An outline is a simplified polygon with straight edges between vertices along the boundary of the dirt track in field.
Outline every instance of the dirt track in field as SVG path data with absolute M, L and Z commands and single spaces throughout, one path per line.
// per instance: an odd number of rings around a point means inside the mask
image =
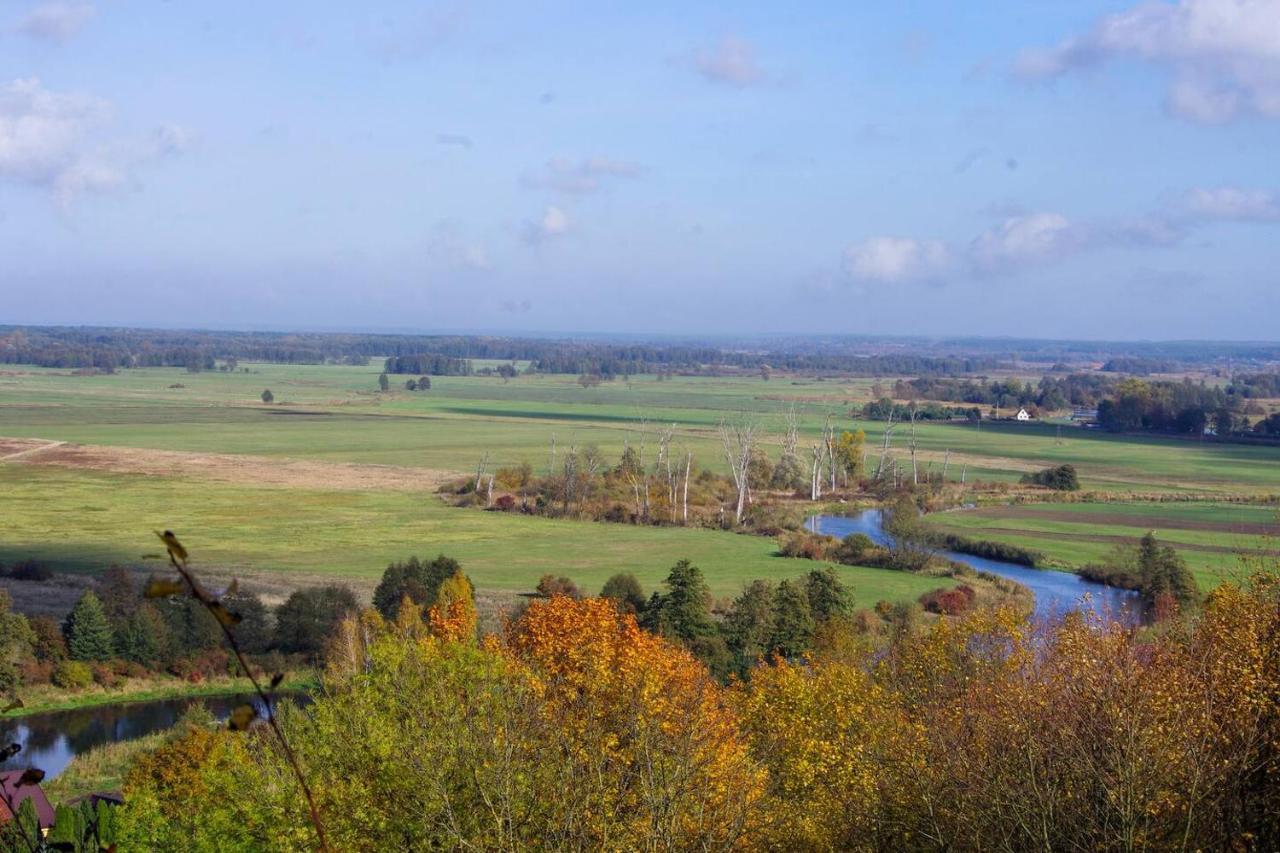
M 1280 536 L 1280 523 L 1236 522 L 1218 522 L 1190 519 L 1177 519 L 1156 515 L 1137 515 L 1107 512 L 1104 508 L 1096 512 L 1081 513 L 1062 510 L 1051 510 L 1028 507 L 1011 506 L 992 511 L 986 510 L 972 510 L 970 515 L 996 521 L 1020 518 L 1079 524 L 1090 524 L 1154 529 L 1199 531 L 1261 536 Z
M 90 445 L 22 439 L 0 438 L 0 463 L 52 466 L 111 473 L 190 478 L 241 485 L 344 491 L 366 491 L 383 490 L 414 492 L 434 491 L 443 483 L 458 476 L 455 472 L 399 466 L 332 462 L 246 455 L 198 453 Z

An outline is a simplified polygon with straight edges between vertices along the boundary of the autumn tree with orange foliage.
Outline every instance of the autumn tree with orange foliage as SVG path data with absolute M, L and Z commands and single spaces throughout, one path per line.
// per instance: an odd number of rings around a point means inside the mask
M 547 758 L 558 767 L 563 818 L 551 846 L 588 847 L 729 848 L 740 839 L 763 786 L 763 777 L 738 736 L 737 721 L 717 683 L 689 652 L 639 628 L 631 614 L 620 614 L 613 600 L 603 599 L 576 600 L 561 596 L 534 602 L 506 634 L 506 651 L 528 667 L 541 700 L 540 711 L 559 737 Z M 611 814 L 609 823 L 595 827 L 583 816 Z

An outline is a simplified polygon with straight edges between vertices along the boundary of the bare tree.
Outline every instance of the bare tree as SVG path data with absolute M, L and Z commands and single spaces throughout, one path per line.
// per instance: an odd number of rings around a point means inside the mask
M 686 455 L 683 489 L 682 514 L 682 522 L 688 524 L 688 501 L 689 483 L 691 472 L 692 452 L 687 450 Z
M 757 426 L 751 421 L 741 421 L 732 425 L 721 419 L 718 429 L 724 455 L 737 491 L 735 515 L 735 524 L 741 524 L 743 513 L 749 492 L 748 471 L 750 461 L 756 440 Z
M 632 488 L 635 507 L 635 515 L 637 519 L 647 521 L 649 516 L 649 477 L 645 464 L 644 457 L 647 432 L 647 422 L 641 418 L 639 425 L 639 444 L 633 459 L 629 459 L 627 464 L 624 468 L 624 474 Z M 629 437 L 625 443 L 624 456 L 630 457 L 631 447 Z
M 576 488 L 578 477 L 579 458 L 575 445 L 572 441 L 567 451 L 563 456 L 562 499 L 563 513 L 568 514 L 576 496 Z
M 822 483 L 821 468 L 823 449 L 822 444 L 815 444 L 811 449 L 812 455 L 811 474 L 810 478 L 811 484 L 811 500 L 816 500 L 820 498 L 822 493 L 821 487 Z
M 489 463 L 489 452 L 485 451 L 482 455 L 477 467 L 476 475 L 474 485 L 474 491 L 478 493 L 480 491 L 485 473 Z
M 894 410 L 892 405 L 889 410 L 883 435 L 881 452 L 874 478 L 878 482 L 882 477 L 886 460 L 891 443 L 892 435 L 894 428 Z
M 917 442 L 916 432 L 917 410 L 917 404 L 913 401 L 910 408 L 910 435 L 909 446 L 912 465 L 913 485 L 918 485 Z
M 667 503 L 669 520 L 674 521 L 676 508 L 677 475 L 671 456 L 671 445 L 677 425 L 673 422 L 669 427 L 661 430 L 658 435 L 658 455 L 655 464 L 655 471 L 658 476 L 665 479 L 665 495 Z
M 829 484 L 829 491 L 834 492 L 837 487 L 837 468 L 835 455 L 836 443 L 836 433 L 832 414 L 828 412 L 825 418 L 822 436 L 822 448 L 824 452 L 827 468 Z
M 942 480 L 945 484 L 948 469 L 950 456 L 950 450 L 948 447 L 945 451 L 942 469 Z
M 798 447 L 798 418 L 796 408 L 793 404 L 783 411 L 784 424 L 783 444 L 783 455 L 797 456 Z

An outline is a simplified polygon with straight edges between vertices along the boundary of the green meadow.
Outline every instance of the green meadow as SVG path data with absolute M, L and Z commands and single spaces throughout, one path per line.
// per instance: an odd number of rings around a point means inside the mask
M 0 436 L 141 449 L 244 455 L 268 465 L 279 459 L 366 463 L 466 473 L 487 453 L 493 466 L 528 461 L 545 470 L 552 447 L 595 445 L 613 458 L 628 444 L 654 446 L 653 429 L 675 425 L 677 448 L 691 450 L 700 466 L 723 469 L 715 429 L 722 419 L 750 418 L 760 423 L 776 446 L 787 408 L 798 411 L 802 445 L 815 440 L 829 414 L 844 428 L 864 428 L 871 465 L 878 455 L 884 424 L 851 419 L 849 412 L 871 398 L 872 380 L 735 377 L 635 377 L 583 389 L 572 376 L 433 377 L 430 392 L 408 392 L 398 376 L 387 394 L 377 391 L 378 362 L 366 367 L 251 364 L 234 373 L 141 368 L 98 377 L 34 368 L 0 370 Z M 752 578 L 797 575 L 812 565 L 776 557 L 772 540 L 713 531 L 594 524 L 450 509 L 428 492 L 339 491 L 315 482 L 299 488 L 208 481 L 176 474 L 156 476 L 13 462 L 0 462 L 0 561 L 39 555 L 85 571 L 116 561 L 136 562 L 153 550 L 150 530 L 165 527 L 180 531 L 199 560 L 220 568 L 346 577 L 370 584 L 389 560 L 444 551 L 461 559 L 483 590 L 527 591 L 544 572 L 566 573 L 590 590 L 615 571 L 633 571 L 651 589 L 678 558 L 689 557 L 705 570 L 716 594 L 731 594 Z M 917 431 L 923 464 L 937 471 L 950 450 L 948 478 L 1013 482 L 1028 470 L 1069 462 L 1077 466 L 1085 489 L 1117 493 L 1271 494 L 1280 491 L 1280 449 L 1121 437 L 1066 426 L 922 424 Z M 945 522 L 972 535 L 1031 544 L 1065 566 L 1087 562 L 1139 528 L 1116 520 L 1119 505 L 1107 504 L 1105 521 L 1075 507 L 1054 509 L 1081 513 L 1080 521 L 997 518 L 983 512 L 951 514 Z M 1140 504 L 1135 511 L 1167 518 L 1169 541 L 1224 550 L 1242 540 L 1225 530 L 1178 529 L 1179 513 L 1246 511 L 1238 504 Z M 875 569 L 846 569 L 861 602 L 913 597 L 938 582 Z M 1200 572 L 1227 556 L 1214 549 L 1186 554 Z M 896 431 L 890 453 L 905 464 L 907 428 Z M 273 405 L 259 402 L 263 388 L 273 391 Z
M 733 595 L 750 579 L 793 577 L 814 568 L 813 562 L 775 557 L 776 543 L 771 539 L 712 530 L 645 527 L 548 519 L 451 508 L 429 493 L 286 489 L 83 471 L 50 466 L 0 465 L 0 563 L 35 556 L 67 569 L 95 571 L 113 563 L 162 566 L 153 529 L 176 530 L 192 554 L 193 565 L 226 572 L 289 572 L 308 579 L 348 579 L 369 590 L 389 562 L 413 555 L 448 554 L 460 560 L 481 591 L 530 591 L 544 572 L 569 575 L 587 591 L 597 591 L 613 572 L 632 571 L 648 589 L 654 589 L 677 559 L 688 558 L 702 568 L 715 595 Z M 938 579 L 880 569 L 838 566 L 862 603 L 906 599 L 942 585 Z

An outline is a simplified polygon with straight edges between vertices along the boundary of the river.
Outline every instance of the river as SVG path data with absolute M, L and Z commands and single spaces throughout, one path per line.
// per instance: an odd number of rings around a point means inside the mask
M 139 738 L 172 727 L 189 707 L 204 704 L 217 719 L 225 719 L 236 706 L 250 701 L 262 710 L 255 694 L 220 695 L 138 701 L 46 712 L 11 718 L 0 717 L 0 744 L 18 743 L 23 747 L 16 757 L 0 764 L 0 770 L 31 767 L 43 769 L 50 780 L 61 773 L 76 755 L 103 744 Z M 280 698 L 297 698 L 299 694 L 285 693 Z
M 951 551 L 941 551 L 939 555 L 983 571 L 1013 580 L 1029 588 L 1035 598 L 1034 617 L 1040 619 L 1052 619 L 1072 610 L 1087 609 L 1106 619 L 1132 625 L 1142 622 L 1142 608 L 1139 594 L 1087 580 L 1073 573 L 1029 567 Z M 805 526 L 813 532 L 842 538 L 851 534 L 863 533 L 880 545 L 891 545 L 894 538 L 883 529 L 882 509 L 870 509 L 850 516 L 820 515 L 809 517 Z

